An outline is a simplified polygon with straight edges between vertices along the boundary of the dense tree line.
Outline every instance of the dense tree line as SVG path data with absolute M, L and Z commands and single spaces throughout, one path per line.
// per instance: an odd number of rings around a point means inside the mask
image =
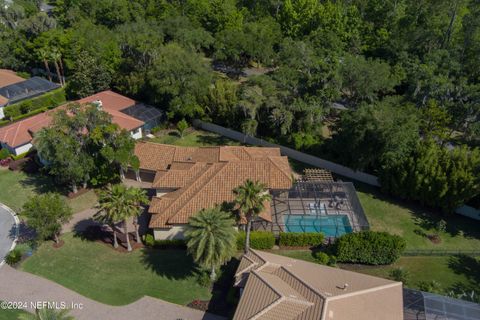
M 173 120 L 200 118 L 284 143 L 381 176 L 387 183 L 386 190 L 411 199 L 415 197 L 398 189 L 413 190 L 412 180 L 398 177 L 395 173 L 402 167 L 407 171 L 414 169 L 406 163 L 429 157 L 418 153 L 435 147 L 449 161 L 439 161 L 443 173 L 457 169 L 461 157 L 475 157 L 480 138 L 480 0 L 359 0 L 341 1 L 319 0 L 187 0 L 183 1 L 157 0 L 57 0 L 50 16 L 38 11 L 38 0 L 15 0 L 7 6 L 0 0 L 0 66 L 26 72 L 39 67 L 60 83 L 65 76 L 69 98 L 83 97 L 107 87 L 165 109 Z M 463 201 L 479 193 L 479 168 L 469 160 L 466 171 L 473 176 L 473 194 L 461 197 Z M 465 143 L 470 149 L 461 148 L 460 156 L 443 148 L 454 149 Z M 464 194 L 456 189 L 457 183 L 446 182 L 454 194 Z M 332 112 L 333 105 L 346 107 L 346 111 Z M 255 75 L 241 73 L 248 67 L 254 67 Z M 447 212 L 451 205 L 442 205 Z

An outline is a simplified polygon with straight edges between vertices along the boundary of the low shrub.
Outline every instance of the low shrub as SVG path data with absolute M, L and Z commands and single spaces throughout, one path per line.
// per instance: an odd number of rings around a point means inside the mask
M 281 246 L 304 247 L 308 247 L 317 246 L 322 244 L 325 236 L 321 233 L 297 233 L 289 232 L 287 233 L 280 233 L 279 241 L 279 245 Z
M 346 234 L 336 240 L 334 248 L 338 261 L 350 263 L 358 263 L 376 265 L 383 265 L 390 264 L 396 261 L 405 249 L 406 243 L 404 239 L 397 235 L 392 235 L 385 232 L 362 231 L 362 232 Z
M 405 285 L 409 284 L 408 283 L 409 276 L 409 272 L 406 270 L 400 267 L 398 267 L 393 269 L 389 272 L 389 276 L 392 280 L 401 282 Z
M 158 249 L 185 249 L 186 247 L 186 241 L 182 239 L 167 239 L 165 240 L 155 240 L 154 243 L 154 247 Z
M 12 160 L 17 161 L 25 158 L 29 153 L 30 152 L 26 152 L 18 155 L 11 155 Z
M 0 160 L 2 160 L 6 159 L 10 157 L 10 153 L 7 149 L 3 148 L 4 149 L 0 149 Z
M 210 273 L 205 270 L 201 270 L 197 275 L 197 282 L 200 286 L 205 287 L 210 287 L 212 283 L 210 276 Z
M 6 125 L 10 123 L 10 121 L 8 120 L 0 120 L 0 127 Z
M 329 255 L 323 252 L 319 251 L 314 253 L 314 257 L 315 259 L 319 264 L 326 265 L 329 263 L 330 259 Z
M 154 241 L 154 236 L 151 234 L 146 234 L 144 237 L 144 243 L 146 246 L 153 247 L 154 245 L 155 239 Z
M 16 264 L 21 261 L 22 255 L 22 251 L 17 248 L 13 249 L 15 250 L 10 251 L 6 257 L 5 256 L 5 261 L 8 265 L 12 266 Z
M 274 235 L 270 232 L 262 231 L 252 231 L 250 234 L 250 248 L 255 249 L 264 250 L 273 248 L 275 244 L 275 239 Z M 237 250 L 243 250 L 245 246 L 245 240 L 246 236 L 245 232 L 239 232 L 237 236 Z

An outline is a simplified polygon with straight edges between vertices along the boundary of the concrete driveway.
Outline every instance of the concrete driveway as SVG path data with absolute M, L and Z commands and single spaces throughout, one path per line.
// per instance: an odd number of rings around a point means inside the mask
M 16 219 L 12 210 L 0 203 L 0 267 L 4 262 L 4 258 L 10 250 L 17 236 L 17 226 Z

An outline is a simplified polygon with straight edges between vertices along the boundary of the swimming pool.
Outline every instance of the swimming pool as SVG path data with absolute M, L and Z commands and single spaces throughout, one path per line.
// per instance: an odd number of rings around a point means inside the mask
M 284 220 L 286 232 L 320 232 L 324 233 L 326 237 L 338 237 L 344 234 L 354 231 L 349 222 L 348 215 L 317 216 L 315 215 L 284 215 Z

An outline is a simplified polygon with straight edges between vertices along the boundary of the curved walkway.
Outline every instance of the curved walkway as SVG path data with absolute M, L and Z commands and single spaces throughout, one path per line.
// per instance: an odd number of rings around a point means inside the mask
M 0 203 L 0 266 L 4 265 L 4 259 L 8 252 L 14 248 L 16 241 L 18 237 L 18 219 L 15 214 L 11 209 L 4 205 Z
M 131 304 L 123 306 L 111 306 L 100 303 L 85 297 L 73 291 L 51 281 L 26 272 L 16 270 L 6 265 L 0 269 L 0 301 L 17 301 L 26 302 L 29 306 L 31 302 L 56 302 L 59 304 L 63 302 L 71 309 L 70 314 L 77 319 L 128 320 L 132 319 L 155 320 L 175 320 L 179 319 L 190 320 L 198 320 L 202 319 L 209 320 L 219 320 L 224 318 L 150 297 L 144 297 Z M 77 305 L 81 305 L 82 309 L 76 309 L 71 307 L 72 303 Z

